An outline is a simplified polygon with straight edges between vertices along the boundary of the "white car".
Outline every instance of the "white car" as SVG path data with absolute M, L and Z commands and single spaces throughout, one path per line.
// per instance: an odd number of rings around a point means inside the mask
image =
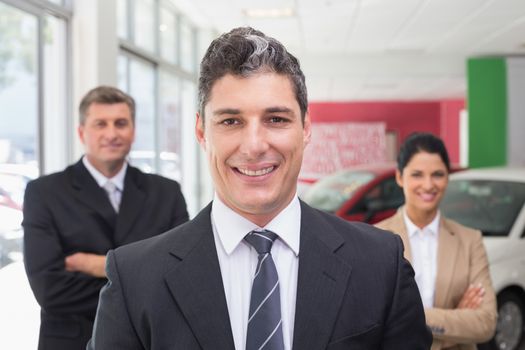
M 525 298 L 525 168 L 488 168 L 484 169 L 470 170 L 457 173 L 451 175 L 446 194 L 441 206 L 444 215 L 465 225 L 482 231 L 489 260 L 491 276 L 498 300 L 498 322 L 495 337 L 484 348 L 494 349 L 517 350 L 524 340 Z

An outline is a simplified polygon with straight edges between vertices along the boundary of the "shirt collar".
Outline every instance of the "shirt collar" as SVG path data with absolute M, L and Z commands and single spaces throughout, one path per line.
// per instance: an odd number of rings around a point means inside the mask
M 124 162 L 124 164 L 117 174 L 111 178 L 107 178 L 90 163 L 86 156 L 82 157 L 82 161 L 84 165 L 88 171 L 93 177 L 99 186 L 102 187 L 109 181 L 113 182 L 119 191 L 122 192 L 124 188 L 124 182 L 125 176 L 127 169 L 127 162 Z
M 426 226 L 422 229 L 421 229 L 414 224 L 410 219 L 406 213 L 406 210 L 403 210 L 403 216 L 405 224 L 409 237 L 413 237 L 418 231 L 427 231 L 433 234 L 433 235 L 437 235 L 439 231 L 440 212 L 439 210 L 434 218 L 431 222 L 431 223 Z
M 273 219 L 264 227 L 260 227 L 234 211 L 223 203 L 216 193 L 212 203 L 211 220 L 225 251 L 229 256 L 249 232 L 258 229 L 267 229 L 277 234 L 282 241 L 298 256 L 299 252 L 301 209 L 297 195 L 295 195 L 291 202 Z

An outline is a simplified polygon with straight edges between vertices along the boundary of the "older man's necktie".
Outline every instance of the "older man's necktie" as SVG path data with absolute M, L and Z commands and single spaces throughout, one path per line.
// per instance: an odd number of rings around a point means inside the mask
M 116 186 L 112 181 L 107 181 L 104 185 L 103 187 L 107 193 L 111 204 L 114 209 L 117 214 L 119 210 L 120 201 L 119 192 L 118 194 L 119 189 Z
M 284 348 L 281 313 L 281 309 L 278 274 L 273 260 L 271 254 L 271 247 L 277 235 L 271 231 L 266 230 L 262 231 L 253 231 L 244 238 L 250 245 L 254 247 L 258 254 L 258 261 L 252 287 L 247 333 L 247 337 L 246 350 L 283 350 Z

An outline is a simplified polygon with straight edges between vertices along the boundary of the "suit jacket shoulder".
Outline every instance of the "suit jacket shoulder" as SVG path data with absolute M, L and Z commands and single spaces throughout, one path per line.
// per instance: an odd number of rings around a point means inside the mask
M 137 185 L 142 186 L 152 186 L 166 189 L 172 187 L 180 188 L 180 184 L 174 180 L 157 174 L 145 173 L 139 169 L 131 165 L 128 165 L 127 173 L 126 176 L 129 176 Z
M 443 217 L 442 220 L 442 225 L 449 231 L 454 234 L 458 234 L 461 239 L 468 240 L 474 240 L 481 239 L 482 235 L 480 231 L 463 225 L 453 220 Z
M 428 349 L 430 338 L 425 326 L 423 310 L 411 267 L 403 257 L 403 246 L 399 236 L 363 223 L 349 222 L 301 203 L 301 240 L 299 264 L 298 289 L 294 331 L 294 349 L 348 349 L 352 348 L 383 349 Z
M 367 255 L 372 254 L 376 254 L 380 257 L 386 250 L 397 255 L 398 239 L 396 235 L 383 229 L 360 222 L 350 222 L 302 203 L 302 227 L 316 227 L 324 233 L 317 237 L 332 248 L 338 245 L 347 244 L 347 249 L 366 251 Z
M 36 188 L 36 189 L 43 190 L 48 189 L 52 190 L 58 187 L 64 187 L 65 183 L 69 182 L 68 180 L 69 174 L 73 165 L 71 165 L 61 171 L 52 173 L 41 176 L 28 182 L 27 187 L 30 191 Z

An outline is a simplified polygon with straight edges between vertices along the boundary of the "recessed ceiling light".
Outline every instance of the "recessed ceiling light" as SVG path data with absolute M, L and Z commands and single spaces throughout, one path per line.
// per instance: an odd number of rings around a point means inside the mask
M 244 9 L 243 12 L 246 17 L 257 18 L 274 18 L 291 17 L 295 15 L 293 8 L 287 7 L 285 8 L 273 8 L 261 9 L 263 8 L 255 9 Z

